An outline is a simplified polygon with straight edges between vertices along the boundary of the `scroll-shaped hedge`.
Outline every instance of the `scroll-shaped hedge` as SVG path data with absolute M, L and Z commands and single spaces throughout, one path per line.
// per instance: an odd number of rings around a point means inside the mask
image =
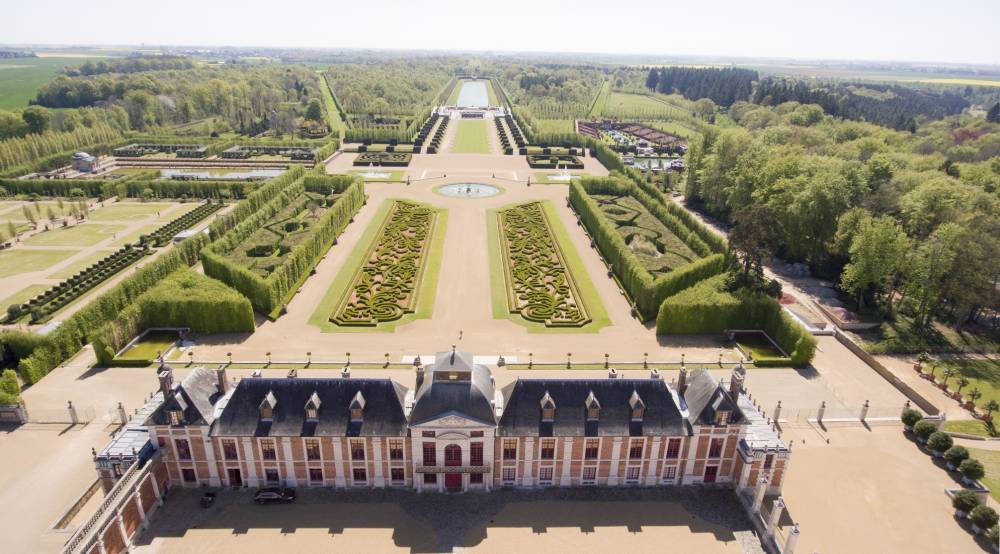
M 437 211 L 426 205 L 403 201 L 395 201 L 367 255 L 330 319 L 334 323 L 345 326 L 375 326 L 381 323 L 396 320 L 416 310 L 417 296 L 424 271 L 437 219 Z
M 580 327 L 591 321 L 580 293 L 555 238 L 541 203 L 531 202 L 498 211 L 502 261 L 507 289 L 508 309 L 530 321 L 541 323 L 549 327 Z
M 641 316 L 645 319 L 653 318 L 666 298 L 702 280 L 722 272 L 725 267 L 725 243 L 719 238 L 704 240 L 713 234 L 696 221 L 689 225 L 669 208 L 646 193 L 630 181 L 617 176 L 606 178 L 585 178 L 571 183 L 569 194 L 570 202 L 605 259 L 612 266 L 622 285 L 632 297 Z M 589 192 L 597 194 L 631 195 L 641 202 L 653 215 L 678 236 L 689 241 L 688 246 L 705 257 L 677 268 L 655 279 L 627 244 L 615 224 L 607 218 Z

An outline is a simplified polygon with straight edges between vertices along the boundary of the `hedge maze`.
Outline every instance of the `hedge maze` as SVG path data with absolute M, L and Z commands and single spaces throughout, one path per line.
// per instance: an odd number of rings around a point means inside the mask
M 293 200 L 270 218 L 258 229 L 226 253 L 226 257 L 264 277 L 270 275 L 276 267 L 280 266 L 292 249 L 310 234 L 310 227 L 316 223 L 327 209 L 337 200 L 338 194 L 325 195 L 306 191 L 303 195 Z
M 501 246 L 501 261 L 506 282 L 508 311 L 522 316 L 525 320 L 543 324 L 547 327 L 582 327 L 591 321 L 576 284 L 571 275 L 565 258 L 557 243 L 541 202 L 531 202 L 501 210 L 497 212 Z
M 376 326 L 381 323 L 395 321 L 416 310 L 417 298 L 438 216 L 436 210 L 426 205 L 404 201 L 395 201 L 392 206 L 372 246 L 330 319 L 334 323 L 344 326 Z
M 655 275 L 667 273 L 702 257 L 696 253 L 680 238 L 658 219 L 652 215 L 646 207 L 632 196 L 595 195 L 591 196 L 597 201 L 604 215 L 616 225 L 618 231 L 648 271 Z M 690 240 L 689 231 L 684 235 Z

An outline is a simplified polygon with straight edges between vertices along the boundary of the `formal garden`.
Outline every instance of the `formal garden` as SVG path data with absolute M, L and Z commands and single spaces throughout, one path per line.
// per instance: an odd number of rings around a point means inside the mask
M 388 327 L 384 324 L 398 321 L 405 316 L 414 314 L 423 300 L 421 292 L 431 264 L 437 270 L 438 260 L 432 260 L 431 251 L 437 234 L 443 236 L 442 211 L 423 204 L 407 201 L 392 201 L 370 246 L 356 267 L 346 265 L 342 273 L 353 269 L 349 283 L 345 286 L 340 300 L 329 317 L 331 322 L 341 327 Z
M 497 210 L 495 214 L 498 248 L 498 265 L 501 269 L 504 297 L 499 303 L 494 296 L 494 315 L 501 305 L 507 316 L 548 329 L 593 329 L 607 323 L 603 307 L 579 262 L 578 256 L 565 236 L 565 230 L 560 228 L 560 238 L 553 227 L 559 223 L 546 202 L 530 202 Z M 495 243 L 491 235 L 490 242 Z
M 202 253 L 205 273 L 228 284 L 246 295 L 258 311 L 273 318 L 278 316 L 289 299 L 307 277 L 317 261 L 329 248 L 365 201 L 364 185 L 362 180 L 350 175 L 324 176 L 311 175 L 305 177 L 301 171 L 286 173 L 253 193 L 226 217 L 217 219 L 210 228 L 213 241 Z
M 408 166 L 412 159 L 412 154 L 404 152 L 362 152 L 354 160 L 353 165 L 358 166 L 367 166 L 371 165 L 389 167 L 403 167 Z

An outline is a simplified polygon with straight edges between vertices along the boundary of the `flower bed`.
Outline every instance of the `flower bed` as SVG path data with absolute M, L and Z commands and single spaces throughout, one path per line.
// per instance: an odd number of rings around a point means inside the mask
M 196 208 L 162 226 L 148 237 L 156 246 L 164 246 L 179 232 L 188 229 L 224 206 L 224 204 L 208 202 L 200 205 Z
M 563 155 L 527 155 L 526 158 L 529 167 L 536 169 L 583 169 L 584 165 L 577 156 Z
M 437 211 L 428 206 L 407 201 L 395 201 L 387 216 L 377 237 L 338 306 L 329 319 L 336 324 L 346 326 L 375 326 L 381 323 L 397 320 L 416 310 L 418 293 L 427 262 L 429 250 L 438 217 Z
M 556 241 L 544 210 L 539 202 L 530 202 L 499 211 L 497 216 L 500 230 L 502 252 L 501 256 L 507 290 L 508 311 L 520 315 L 529 321 L 541 323 L 548 327 L 581 327 L 591 321 L 576 285 L 568 269 L 565 258 Z

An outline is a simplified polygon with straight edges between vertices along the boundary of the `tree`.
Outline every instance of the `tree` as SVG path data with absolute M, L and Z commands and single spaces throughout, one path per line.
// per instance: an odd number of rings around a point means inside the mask
M 1000 102 L 997 102 L 991 107 L 987 113 L 986 118 L 987 121 L 993 123 L 1000 123 Z
M 960 395 L 963 388 L 969 385 L 970 381 L 965 377 L 963 376 L 958 379 L 956 392 Z
M 28 128 L 23 118 L 12 112 L 0 110 L 0 140 L 15 137 L 20 137 L 28 133 Z
M 954 468 L 958 467 L 963 461 L 969 458 L 969 452 L 964 446 L 958 445 L 954 445 L 945 451 L 943 458 Z
M 978 387 L 971 390 L 968 394 L 969 399 L 975 404 L 981 397 L 982 393 Z
M 659 71 L 655 68 L 651 68 L 647 76 L 646 83 L 646 88 L 651 90 L 656 91 L 659 78 Z M 1000 106 L 1000 104 L 997 105 Z
M 925 442 L 931 435 L 937 431 L 937 427 L 933 422 L 926 420 L 919 420 L 914 426 L 913 431 L 914 435 L 922 442 Z
M 957 258 L 960 246 L 961 228 L 951 223 L 946 223 L 938 228 L 916 251 L 909 268 L 905 294 L 911 298 L 915 317 L 915 324 L 919 327 L 929 327 L 933 314 L 941 300 L 945 278 L 951 272 Z
M 752 206 L 736 212 L 735 223 L 729 235 L 729 246 L 735 255 L 734 260 L 738 264 L 743 286 L 763 279 L 762 261 L 769 250 L 769 246 L 773 239 L 773 216 L 768 208 L 761 206 Z
M 916 423 L 922 419 L 921 413 L 913 409 L 905 409 L 901 416 L 901 420 L 904 425 L 908 428 L 912 428 Z
M 27 126 L 30 133 L 43 133 L 48 127 L 51 117 L 51 112 L 47 109 L 40 106 L 31 106 L 22 111 L 22 118 Z
M 948 434 L 941 431 L 937 431 L 930 435 L 927 441 L 927 447 L 936 454 L 940 454 L 950 449 L 953 445 L 953 440 Z
M 994 509 L 985 505 L 981 505 L 976 507 L 969 512 L 969 518 L 973 525 L 980 530 L 986 530 L 991 528 L 998 523 L 1000 517 Z
M 319 122 L 323 120 L 323 111 L 319 100 L 313 97 L 309 102 L 305 114 L 305 119 Z
M 986 417 L 991 418 L 994 411 L 1000 410 L 1000 404 L 995 400 L 990 400 L 984 407 L 987 412 Z
M 962 514 L 967 514 L 980 505 L 977 497 L 974 491 L 968 490 L 960 490 L 955 493 L 952 500 L 953 508 L 958 512 Z
M 985 474 L 983 464 L 979 461 L 973 458 L 968 458 L 960 463 L 959 467 L 959 471 L 967 481 L 975 481 L 981 479 Z
M 858 309 L 863 311 L 865 294 L 874 288 L 876 295 L 882 292 L 899 269 L 907 251 L 909 242 L 905 233 L 899 224 L 888 215 L 863 221 L 854 235 L 849 251 L 851 261 L 844 268 L 841 278 L 841 286 L 858 299 Z

